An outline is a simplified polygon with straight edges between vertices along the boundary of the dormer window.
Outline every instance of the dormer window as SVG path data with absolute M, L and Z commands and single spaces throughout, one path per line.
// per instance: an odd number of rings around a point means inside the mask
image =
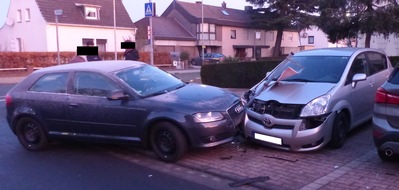
M 99 19 L 98 16 L 98 9 L 93 7 L 85 7 L 85 18 L 88 19 L 94 19 L 98 20 Z
M 99 20 L 100 18 L 100 13 L 99 13 L 101 6 L 89 4 L 83 4 L 77 3 L 75 4 L 78 8 L 79 7 L 83 14 L 85 19 L 94 20 Z

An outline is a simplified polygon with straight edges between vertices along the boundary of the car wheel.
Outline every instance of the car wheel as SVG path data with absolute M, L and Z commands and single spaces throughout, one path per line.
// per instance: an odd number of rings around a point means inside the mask
M 187 140 L 183 134 L 177 127 L 170 123 L 166 122 L 162 122 L 155 125 L 151 131 L 150 140 L 151 146 L 156 155 L 163 161 L 168 162 L 174 162 L 178 160 L 183 157 L 183 155 L 187 152 L 188 146 Z
M 16 134 L 21 145 L 25 148 L 32 151 L 41 150 L 48 146 L 48 139 L 45 131 L 42 125 L 37 122 L 37 121 L 33 119 L 28 117 L 24 117 L 19 120 L 16 126 Z
M 195 60 L 191 60 L 191 65 L 197 66 L 195 65 L 197 65 Z
M 330 147 L 335 148 L 339 148 L 343 146 L 349 127 L 349 121 L 348 117 L 344 112 L 340 112 L 336 117 L 333 124 L 332 137 L 330 143 Z

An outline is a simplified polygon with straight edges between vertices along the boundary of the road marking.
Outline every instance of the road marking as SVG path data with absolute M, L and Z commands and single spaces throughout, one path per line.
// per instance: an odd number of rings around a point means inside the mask
M 376 150 L 375 148 L 365 154 L 350 162 L 342 166 L 330 173 L 320 178 L 305 186 L 300 189 L 303 190 L 311 190 L 320 189 L 325 185 L 337 179 L 350 171 L 360 165 L 364 163 L 370 159 L 374 156 L 375 156 Z

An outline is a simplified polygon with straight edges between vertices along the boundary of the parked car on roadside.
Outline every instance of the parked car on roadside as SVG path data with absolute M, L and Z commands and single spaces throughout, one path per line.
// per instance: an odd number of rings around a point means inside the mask
M 377 91 L 375 98 L 373 121 L 373 138 L 379 157 L 383 160 L 393 160 L 398 157 L 399 153 L 399 65 L 397 65 L 393 71 L 390 76 L 387 80 Z
M 392 69 L 392 65 L 384 52 L 376 49 L 362 48 L 325 48 L 321 49 L 305 50 L 289 56 L 256 85 L 243 95 L 243 99 L 247 101 L 246 110 L 246 116 L 244 124 L 244 135 L 252 141 L 268 146 L 291 151 L 310 151 L 319 149 L 328 144 L 335 149 L 342 146 L 349 131 L 371 119 L 373 114 L 374 96 L 378 88 L 386 79 Z
M 191 65 L 200 66 L 202 66 L 202 64 L 204 61 L 204 64 L 217 64 L 222 62 L 226 57 L 225 55 L 218 53 L 205 53 L 204 56 L 204 60 L 203 62 L 202 59 L 202 55 L 199 56 L 192 59 L 191 61 Z
M 226 90 L 211 86 L 184 82 L 170 74 L 153 66 L 141 62 L 131 61 L 100 61 L 68 64 L 44 68 L 33 72 L 9 91 L 6 96 L 7 122 L 23 147 L 29 150 L 42 150 L 53 140 L 72 140 L 96 142 L 139 144 L 150 147 L 161 160 L 168 162 L 173 162 L 184 156 L 189 147 L 213 147 L 231 141 L 237 130 L 236 127 L 242 122 L 245 115 L 243 105 L 238 96 Z

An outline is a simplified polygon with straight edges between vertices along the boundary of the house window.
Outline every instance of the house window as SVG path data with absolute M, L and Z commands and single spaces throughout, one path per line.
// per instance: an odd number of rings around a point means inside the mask
M 314 36 L 308 36 L 308 44 L 314 44 Z
M 90 41 L 94 43 L 94 39 L 90 39 L 84 38 L 82 40 L 82 44 L 83 46 L 87 46 L 87 43 Z
M 215 33 L 216 32 L 216 28 L 215 24 L 209 24 L 209 32 L 211 33 Z
M 23 47 L 22 40 L 21 38 L 16 38 L 16 48 L 17 52 L 22 52 L 23 48 L 22 45 Z
M 236 30 L 231 30 L 231 39 L 236 39 Z
M 269 31 L 268 33 L 268 37 L 269 41 L 274 41 L 274 32 L 273 31 Z
M 106 46 L 107 40 L 105 39 L 96 39 L 96 45 L 97 43 L 99 53 L 103 53 L 106 52 Z
M 245 29 L 245 33 L 244 38 L 245 40 L 249 40 L 249 35 L 250 33 L 248 29 Z
M 98 9 L 94 7 L 85 7 L 85 18 L 88 19 L 92 19 L 97 20 L 99 19 L 98 14 Z
M 215 40 L 216 38 L 216 25 L 214 24 L 204 23 L 202 27 L 202 24 L 198 24 L 197 27 L 197 39 L 200 40 L 204 39 L 205 40 Z
M 230 14 L 225 10 L 221 10 L 221 11 L 224 15 L 229 16 Z
M 288 35 L 288 41 L 293 42 L 293 34 L 292 33 Z
M 261 32 L 257 31 L 255 33 L 255 39 L 260 40 L 261 38 Z
M 21 22 L 22 20 L 22 12 L 19 8 L 19 10 L 17 10 L 17 22 Z
M 28 22 L 29 22 L 31 18 L 30 13 L 30 9 L 28 8 L 26 9 L 25 10 L 25 21 Z

